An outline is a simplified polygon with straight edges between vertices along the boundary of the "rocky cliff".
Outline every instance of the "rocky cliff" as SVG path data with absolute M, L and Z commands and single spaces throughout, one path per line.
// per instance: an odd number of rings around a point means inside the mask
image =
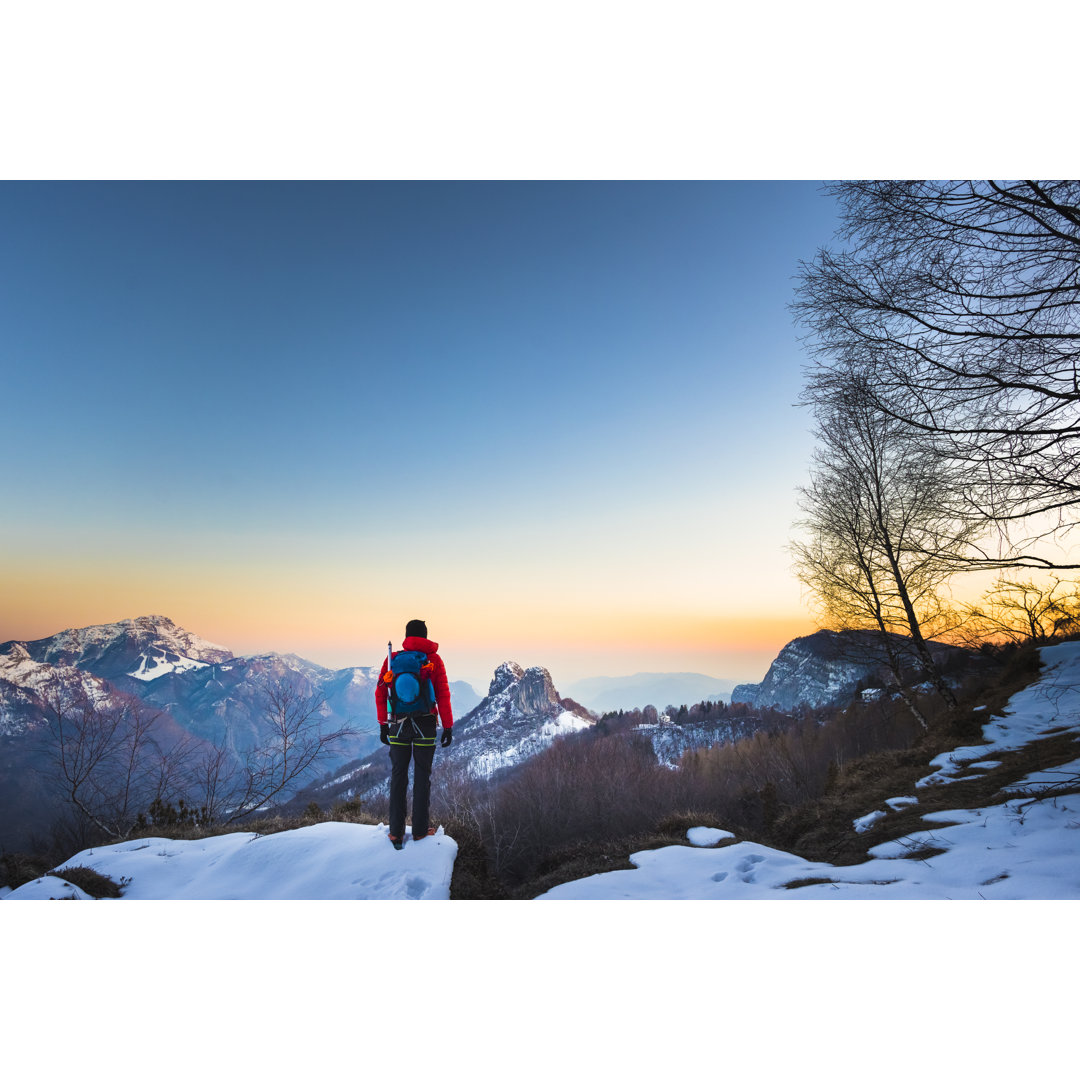
M 741 684 L 732 691 L 732 704 L 745 703 L 757 707 L 789 711 L 800 704 L 821 707 L 846 703 L 864 680 L 879 680 L 886 686 L 893 681 L 885 661 L 885 649 L 879 636 L 868 632 L 820 630 L 811 635 L 795 639 L 783 648 L 760 684 Z M 933 643 L 931 649 L 939 663 L 947 664 L 953 655 L 965 651 L 952 646 Z M 913 657 L 906 662 L 906 670 L 913 681 L 921 678 Z M 910 641 L 897 637 L 896 644 L 898 650 L 911 656 Z

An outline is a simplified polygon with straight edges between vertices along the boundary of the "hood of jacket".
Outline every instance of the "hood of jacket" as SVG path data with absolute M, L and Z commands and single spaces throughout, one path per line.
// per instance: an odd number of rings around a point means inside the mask
M 423 637 L 410 636 L 405 638 L 402 644 L 402 649 L 406 651 L 424 651 L 429 657 L 436 654 L 439 647 L 437 643 Z

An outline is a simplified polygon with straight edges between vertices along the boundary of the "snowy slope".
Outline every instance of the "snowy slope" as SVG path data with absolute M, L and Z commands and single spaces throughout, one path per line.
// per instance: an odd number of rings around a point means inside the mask
M 119 882 L 129 878 L 122 900 L 340 900 L 449 899 L 450 881 L 458 844 L 441 832 L 418 843 L 409 842 L 398 852 L 389 844 L 387 827 L 326 822 L 276 834 L 237 833 L 188 841 L 149 838 L 85 850 L 65 862 L 50 875 L 28 883 L 9 893 L 4 899 L 83 899 L 86 895 L 63 880 L 64 867 L 87 866 Z
M 1080 776 L 1080 758 L 1052 772 L 1033 774 L 1011 787 L 1017 798 L 991 807 L 926 814 L 927 828 L 871 849 L 871 860 L 861 865 L 834 867 L 746 841 L 708 850 L 676 846 L 631 855 L 635 870 L 613 871 L 560 885 L 537 899 L 1080 899 L 1080 794 L 1032 800 L 1032 795 L 1052 795 L 1054 786 Z M 961 747 L 934 760 L 935 771 L 919 781 L 919 787 L 963 782 L 956 774 L 965 763 L 978 758 L 991 770 L 993 754 L 1016 749 L 1052 734 L 1080 730 L 1080 642 L 1070 642 L 1041 650 L 1046 669 L 1040 679 L 1010 699 L 1007 718 L 993 718 L 982 728 L 987 745 Z M 912 803 L 911 797 L 899 797 L 852 823 L 853 830 L 869 829 L 890 811 Z M 915 859 L 922 848 L 945 851 Z M 819 882 L 789 889 L 792 883 L 807 880 Z
M 71 693 L 81 693 L 95 705 L 106 705 L 114 692 L 107 682 L 75 667 L 54 665 L 35 661 L 23 645 L 12 643 L 5 652 L 0 652 L 0 735 L 15 735 L 40 726 L 46 714 L 46 703 L 51 692 L 61 685 Z

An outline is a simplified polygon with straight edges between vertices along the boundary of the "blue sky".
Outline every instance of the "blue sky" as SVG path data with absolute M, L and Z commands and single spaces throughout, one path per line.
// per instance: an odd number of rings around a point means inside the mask
M 760 657 L 730 663 L 695 630 L 711 618 L 804 617 L 782 548 L 809 447 L 806 418 L 794 407 L 803 359 L 788 311 L 798 265 L 833 237 L 834 208 L 815 182 L 7 183 L 0 186 L 0 318 L 9 406 L 2 445 L 23 466 L 0 479 L 6 514 L 0 538 L 23 584 L 0 637 L 27 637 L 73 625 L 159 611 L 240 652 L 269 647 L 335 663 L 357 662 L 398 607 L 405 619 L 426 609 L 477 682 L 502 658 L 563 668 L 567 677 L 667 669 L 684 655 L 661 633 L 653 656 L 641 622 L 684 619 L 696 643 L 679 667 L 741 677 L 764 673 Z M 605 617 L 639 628 L 625 642 Z

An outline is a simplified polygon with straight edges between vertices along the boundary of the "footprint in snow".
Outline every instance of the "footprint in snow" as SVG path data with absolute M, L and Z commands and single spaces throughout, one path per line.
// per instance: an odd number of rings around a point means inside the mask
M 428 882 L 420 878 L 412 877 L 406 880 L 406 896 L 410 899 L 421 899 L 428 890 Z
M 764 861 L 764 856 L 755 854 L 747 856 L 738 863 L 735 869 L 739 873 L 743 883 L 749 884 L 754 882 L 756 865 Z

